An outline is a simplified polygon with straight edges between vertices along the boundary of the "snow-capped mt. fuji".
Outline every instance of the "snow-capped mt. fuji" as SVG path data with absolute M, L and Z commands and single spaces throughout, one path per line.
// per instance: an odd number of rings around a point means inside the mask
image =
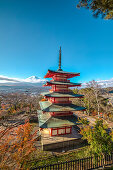
M 45 80 L 37 77 L 38 76 L 32 76 L 30 77 L 29 77 L 25 79 L 24 78 L 24 82 L 33 83 L 41 83 L 45 82 Z

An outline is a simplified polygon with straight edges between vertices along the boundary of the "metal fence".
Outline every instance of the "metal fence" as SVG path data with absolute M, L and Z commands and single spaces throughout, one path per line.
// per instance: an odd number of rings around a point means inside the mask
M 35 167 L 37 168 L 32 168 L 32 170 L 86 170 L 95 169 L 97 168 L 106 166 L 111 165 L 113 164 L 113 153 L 109 155 L 105 155 L 104 157 L 100 156 L 94 157 L 90 157 L 82 159 L 74 160 L 72 161 L 60 162 L 56 164 L 52 164 L 43 166 Z

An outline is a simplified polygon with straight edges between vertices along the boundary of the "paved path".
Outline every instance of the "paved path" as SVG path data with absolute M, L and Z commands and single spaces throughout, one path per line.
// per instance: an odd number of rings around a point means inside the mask
M 90 123 L 90 125 L 94 125 L 96 120 L 96 118 L 97 118 L 99 117 L 89 116 L 85 114 L 79 113 L 74 113 L 79 117 L 83 118 L 87 118 L 87 119 Z M 108 124 L 108 127 L 113 129 L 113 122 L 107 120 L 103 120 Z

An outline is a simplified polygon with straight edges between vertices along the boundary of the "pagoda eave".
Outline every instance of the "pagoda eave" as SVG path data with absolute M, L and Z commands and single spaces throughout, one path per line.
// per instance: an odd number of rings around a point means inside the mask
M 80 76 L 80 73 L 73 73 L 61 71 L 58 71 L 48 70 L 47 74 L 43 77 L 46 78 L 51 78 L 55 75 L 62 75 L 68 77 L 66 78 L 71 78 L 76 76 Z
M 61 103 L 57 104 L 59 103 L 55 104 L 50 103 L 52 102 L 46 101 L 41 101 L 43 102 L 39 102 L 40 106 L 42 111 L 47 112 L 62 112 L 77 111 L 84 111 L 87 109 L 84 107 L 79 106 L 72 104 L 59 104 Z
M 84 96 L 74 96 L 76 97 L 72 96 L 71 97 L 69 96 L 64 97 L 67 98 L 84 98 Z M 65 98 L 62 96 L 56 96 L 58 97 L 51 96 L 51 98 Z M 46 98 L 50 98 L 50 96 L 47 96 L 45 95 Z
M 80 87 L 81 87 L 81 83 L 77 83 L 65 82 L 57 82 L 51 81 L 53 82 L 46 82 L 46 84 L 42 86 L 46 86 L 59 85 L 64 85 L 68 87 L 77 87 L 75 86 Z
M 81 87 L 81 85 L 66 85 L 69 87 Z M 50 86 L 54 85 L 52 84 L 47 84 L 43 85 L 43 87 Z M 58 84 L 53 84 L 56 85 Z
M 68 93 L 64 93 L 52 92 L 43 92 L 45 93 L 41 93 L 41 95 L 46 97 L 47 98 L 51 97 L 56 98 L 82 98 L 85 96 L 80 94 L 75 94 L 72 92 Z
M 38 112 L 39 126 L 41 128 L 55 128 L 68 126 L 79 125 L 80 123 L 78 122 L 78 118 L 77 116 L 73 114 L 69 116 L 59 116 L 55 117 L 53 116 L 49 116 L 51 115 L 47 113 L 46 115 L 42 113 L 43 112 L 39 110 Z

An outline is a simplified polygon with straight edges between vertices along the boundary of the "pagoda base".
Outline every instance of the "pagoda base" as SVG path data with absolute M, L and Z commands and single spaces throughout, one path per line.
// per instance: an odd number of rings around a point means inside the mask
M 49 151 L 49 150 L 53 151 L 54 149 L 54 151 L 59 149 L 61 150 L 65 150 L 65 152 L 68 148 L 72 149 L 71 148 L 79 146 L 82 142 L 83 144 L 83 140 L 80 138 L 82 137 L 73 126 L 72 128 L 72 132 L 73 133 L 64 135 L 56 136 L 50 136 L 49 134 L 45 134 L 42 130 L 41 133 L 41 138 L 42 150 Z

